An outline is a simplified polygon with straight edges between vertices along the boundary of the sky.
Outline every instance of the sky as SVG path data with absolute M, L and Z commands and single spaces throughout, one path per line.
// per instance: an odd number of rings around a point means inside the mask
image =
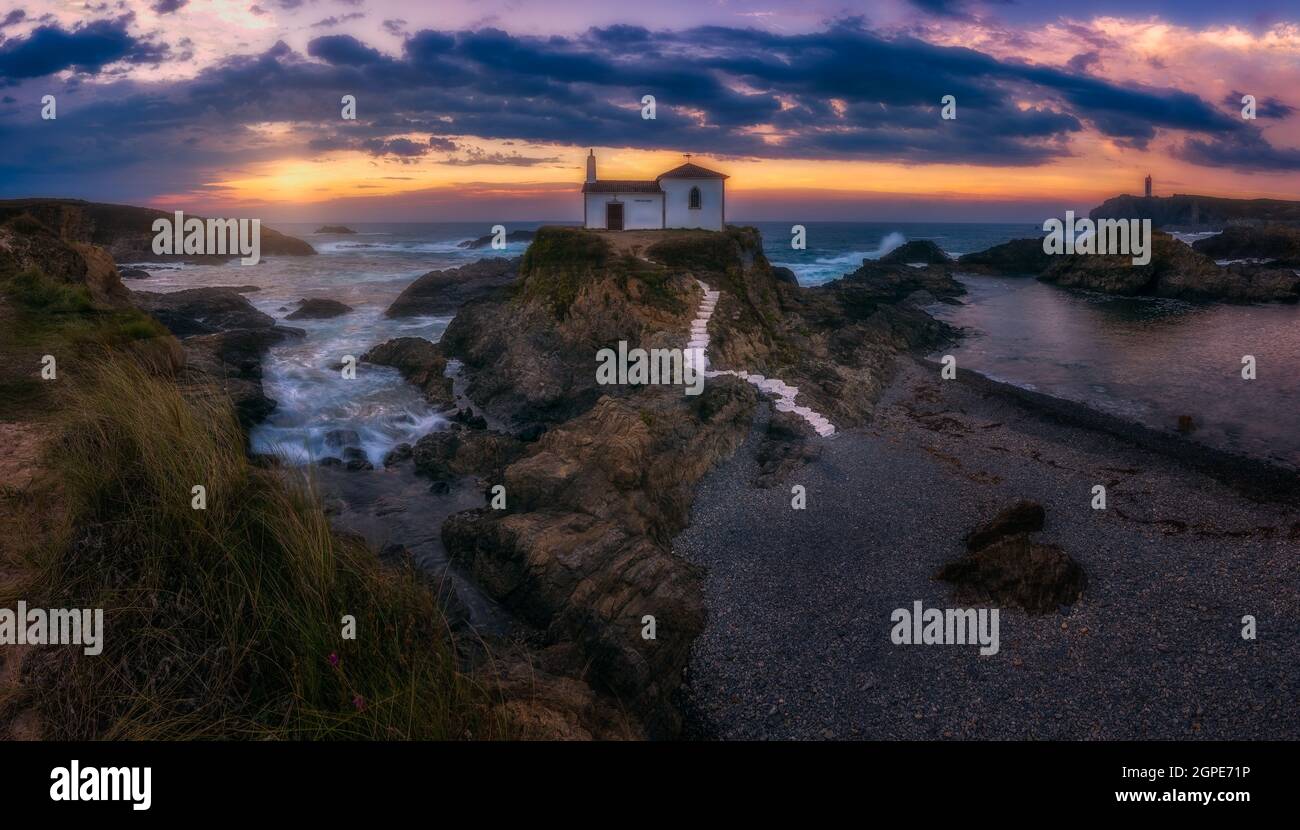
M 1189 193 L 1248 198 L 1300 198 L 1300 2 L 1095 0 L 1085 4 L 1015 0 L 886 0 L 850 3 L 815 0 L 659 0 L 649 3 L 556 0 L 164 0 L 19 3 L 0 10 L 0 197 L 60 196 L 278 221 L 510 221 L 579 219 L 586 154 L 594 148 L 601 178 L 652 178 L 694 154 L 693 161 L 728 174 L 728 220 L 1031 221 L 1093 206 L 1116 193 L 1139 193 L 1148 172 L 1158 195 Z M 342 118 L 342 96 L 356 97 L 356 120 Z M 1256 119 L 1243 119 L 1241 98 L 1256 98 Z M 55 96 L 56 119 L 41 118 L 46 95 Z M 942 118 L 942 99 L 954 97 L 956 119 Z M 645 95 L 655 98 L 655 119 L 642 118 Z

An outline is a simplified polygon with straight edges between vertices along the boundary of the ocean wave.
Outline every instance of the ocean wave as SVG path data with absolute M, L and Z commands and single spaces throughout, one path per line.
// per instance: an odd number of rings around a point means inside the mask
M 811 263 L 803 261 L 774 261 L 775 265 L 792 269 L 802 285 L 816 285 L 831 281 L 854 271 L 866 260 L 877 260 L 906 243 L 907 239 L 901 232 L 890 232 L 884 237 L 876 248 L 871 250 L 852 250 L 841 254 L 819 257 Z

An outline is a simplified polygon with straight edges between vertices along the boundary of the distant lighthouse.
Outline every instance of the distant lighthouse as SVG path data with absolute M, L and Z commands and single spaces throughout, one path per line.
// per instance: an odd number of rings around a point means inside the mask
M 1149 173 L 1145 178 L 1145 196 L 1148 198 L 1152 197 L 1152 178 Z

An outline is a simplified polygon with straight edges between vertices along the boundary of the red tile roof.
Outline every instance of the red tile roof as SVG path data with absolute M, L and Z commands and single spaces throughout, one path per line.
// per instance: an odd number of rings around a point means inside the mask
M 723 179 L 730 178 L 726 175 L 688 162 L 659 175 L 655 181 L 665 178 L 698 178 L 707 179 L 718 178 Z
M 662 192 L 657 180 L 599 180 L 595 182 L 585 182 L 581 192 L 588 193 L 658 193 Z

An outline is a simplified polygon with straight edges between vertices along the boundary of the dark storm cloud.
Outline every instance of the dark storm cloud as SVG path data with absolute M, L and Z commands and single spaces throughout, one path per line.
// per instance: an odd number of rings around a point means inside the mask
M 120 61 L 135 63 L 157 63 L 167 56 L 167 47 L 134 37 L 127 32 L 128 18 L 113 20 L 100 20 L 76 26 L 68 31 L 56 25 L 42 25 L 33 30 L 27 37 L 9 39 L 0 46 L 0 82 L 12 83 L 23 79 L 41 77 L 68 69 L 91 74 L 97 73 L 106 65 Z
M 1286 119 L 1296 112 L 1297 108 L 1276 99 L 1261 99 L 1256 98 L 1256 118 L 1275 119 Z M 1237 91 L 1233 91 L 1226 96 L 1223 102 L 1228 108 L 1239 113 L 1243 106 L 1242 99 L 1247 93 Z
M 178 10 L 187 4 L 189 0 L 157 0 L 151 7 L 154 12 L 160 14 L 169 14 Z
M 189 80 L 147 86 L 125 80 L 95 86 L 57 125 L 75 116 L 78 129 L 61 131 L 0 113 L 0 136 L 9 151 L 0 160 L 0 180 L 15 176 L 7 190 L 23 193 L 58 159 L 59 169 L 91 171 L 117 165 L 170 163 L 200 181 L 205 166 L 348 148 L 386 157 L 457 163 L 540 164 L 551 159 L 514 155 L 472 155 L 473 137 L 579 146 L 611 146 L 704 151 L 717 156 L 1000 165 L 1039 165 L 1068 154 L 1070 136 L 1092 129 L 1126 146 L 1144 147 L 1164 131 L 1182 131 L 1181 153 L 1201 164 L 1291 168 L 1293 151 L 1275 149 L 1237 117 L 1188 92 L 1111 83 L 1070 69 L 1002 60 L 971 49 L 939 46 L 909 37 L 883 38 L 850 19 L 807 35 L 712 26 L 662 33 L 629 26 L 595 28 L 573 37 L 516 36 L 493 28 L 457 32 L 417 31 L 387 52 L 342 33 L 312 39 L 303 55 L 281 42 L 261 54 L 232 56 Z M 141 46 L 115 24 L 90 24 L 113 47 L 63 44 L 50 55 L 29 50 L 30 39 L 0 46 L 0 64 L 24 77 L 77 65 L 102 66 L 113 60 L 138 60 Z M 357 95 L 358 121 L 341 121 L 338 103 L 342 94 Z M 287 121 L 296 127 L 272 140 L 252 125 Z M 957 97 L 957 120 L 942 120 L 938 114 L 945 94 Z M 656 96 L 657 119 L 640 118 L 641 98 Z
M 1197 165 L 1227 168 L 1242 172 L 1275 171 L 1300 171 L 1300 149 L 1280 148 L 1270 145 L 1256 129 L 1240 131 L 1232 136 L 1209 138 L 1189 138 L 1174 152 L 1177 157 Z

